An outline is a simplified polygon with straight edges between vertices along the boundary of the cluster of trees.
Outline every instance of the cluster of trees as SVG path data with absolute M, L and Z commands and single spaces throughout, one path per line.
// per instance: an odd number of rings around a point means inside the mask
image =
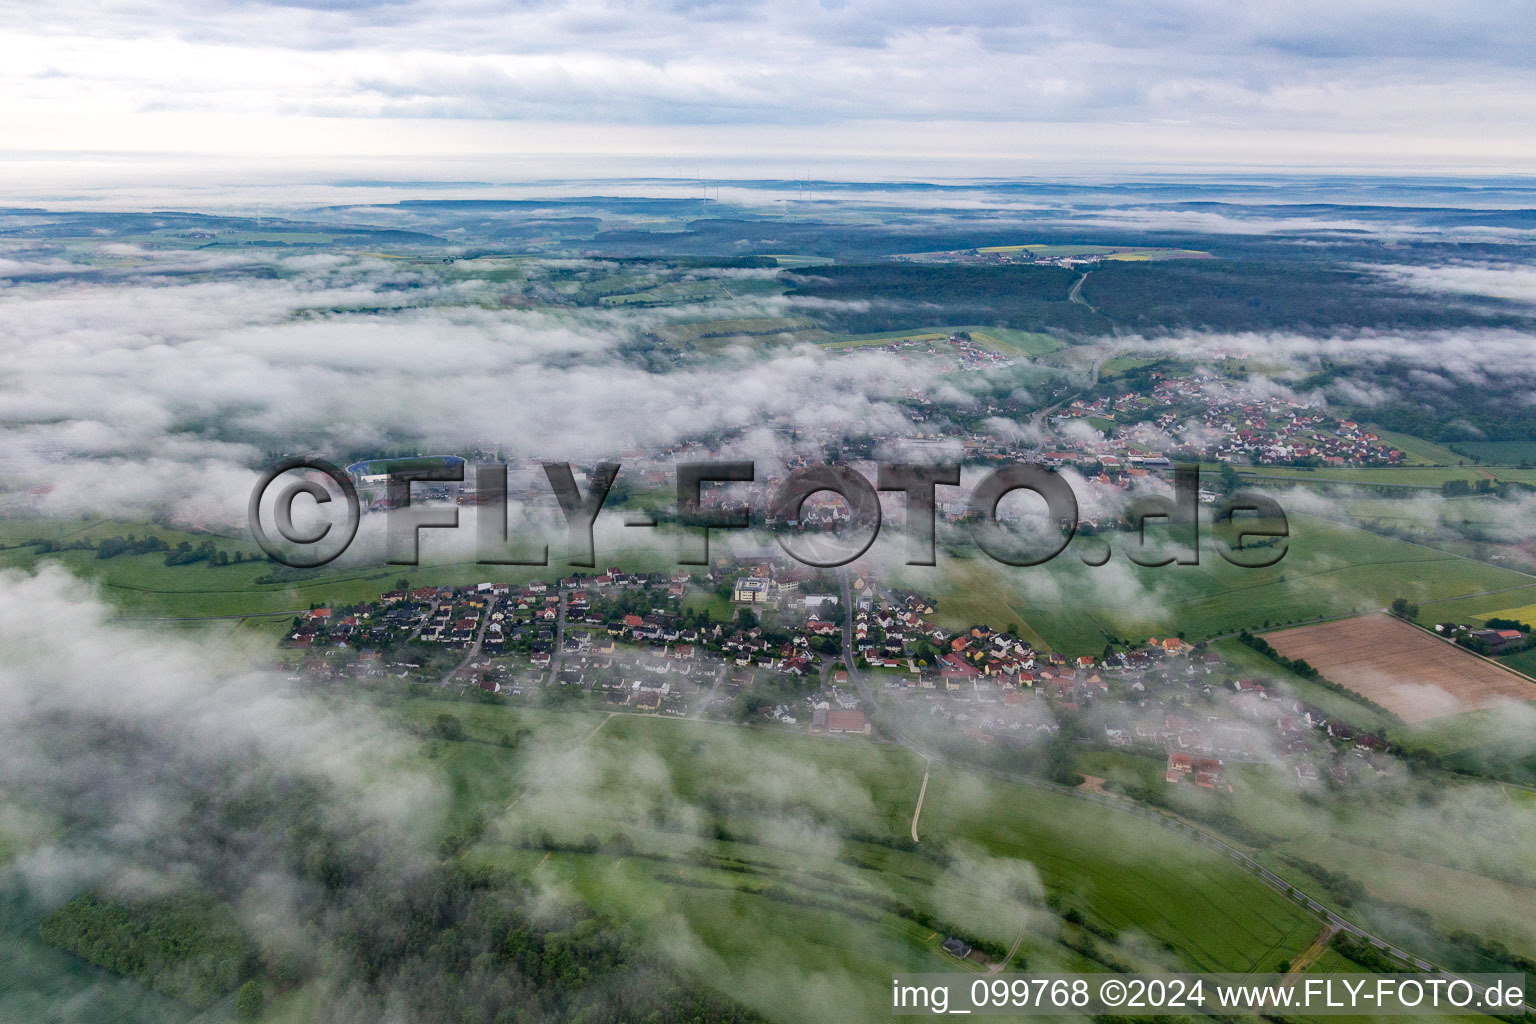
M 1488 478 L 1482 478 L 1474 481 L 1463 479 L 1448 479 L 1441 484 L 1440 491 L 1443 497 L 1459 497 L 1473 494 L 1484 495 L 1495 493 L 1498 488 L 1496 482 Z
M 211 896 L 185 894 L 130 904 L 97 895 L 86 895 L 75 899 L 44 919 L 38 932 L 43 941 L 70 952 L 99 967 L 133 979 L 165 995 L 204 1009 L 234 990 L 256 961 L 255 949 L 227 908 Z
M 167 551 L 165 558 L 165 565 L 170 566 L 191 564 L 205 561 L 211 565 L 220 566 L 231 564 L 231 560 L 227 552 L 217 549 L 212 540 L 205 540 L 195 548 L 186 540 L 180 542 L 173 548 Z M 242 553 L 237 553 L 235 562 L 244 560 Z
M 489 820 L 483 810 L 478 810 L 463 826 L 446 836 L 440 843 L 440 854 L 445 857 L 454 857 L 484 836 L 489 826 Z
M 74 550 L 91 550 L 96 546 L 91 539 L 72 540 L 59 540 L 39 538 L 32 538 L 22 545 L 36 547 L 41 554 L 57 553 Z
M 233 556 L 216 546 L 212 540 L 205 540 L 195 547 L 187 540 L 181 541 L 173 547 L 160 537 L 151 535 L 140 537 L 130 534 L 126 536 L 113 536 L 96 540 L 91 539 L 65 540 L 34 538 L 27 542 L 27 546 L 35 546 L 42 555 L 77 550 L 85 551 L 94 550 L 98 559 L 110 559 L 123 555 L 143 555 L 164 552 L 166 566 L 189 564 L 201 561 L 220 566 L 239 563 L 249 560 L 258 560 L 258 556 L 237 552 Z
M 508 875 L 447 864 L 406 878 L 364 880 L 345 888 L 345 914 L 340 917 L 333 947 L 342 988 L 337 999 L 354 1019 L 376 1019 L 392 1015 L 406 1020 L 510 1024 L 514 1021 L 556 1020 L 614 1024 L 624 1021 L 651 1021 L 661 1024 L 746 1024 L 762 1019 L 744 1008 L 684 982 L 664 966 L 648 958 L 620 926 L 581 908 L 567 907 L 564 913 L 534 914 L 530 894 Z
M 1410 968 L 1365 941 L 1358 939 L 1346 932 L 1341 931 L 1335 934 L 1330 944 L 1341 955 L 1372 972 L 1384 974 L 1406 973 Z
M 1365 899 L 1367 895 L 1364 885 L 1345 873 L 1332 871 L 1325 867 L 1314 862 L 1281 853 L 1279 856 L 1281 860 L 1313 877 L 1331 897 L 1341 904 L 1347 907 Z
M 765 709 L 770 709 L 780 704 L 793 706 L 804 697 L 820 688 L 820 677 L 814 671 L 804 676 L 772 675 L 757 679 L 752 686 L 737 694 L 732 703 L 732 716 L 735 721 L 746 722 Z
M 103 539 L 97 544 L 97 558 L 102 559 L 110 559 L 123 554 L 134 555 L 142 555 L 167 550 L 168 546 L 164 540 L 155 536 L 147 536 L 139 538 L 131 534 L 125 537 L 115 536 Z

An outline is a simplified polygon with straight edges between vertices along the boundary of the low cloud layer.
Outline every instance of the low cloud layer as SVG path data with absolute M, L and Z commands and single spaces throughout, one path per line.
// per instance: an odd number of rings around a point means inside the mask
M 806 346 L 756 351 L 747 343 L 716 358 L 654 368 L 626 357 L 626 348 L 673 319 L 804 316 L 804 303 L 772 296 L 659 311 L 498 309 L 494 287 L 482 280 L 451 284 L 380 260 L 303 257 L 265 261 L 277 279 L 173 277 L 167 265 L 207 269 L 206 260 L 184 254 L 158 258 L 115 280 L 27 282 L 25 270 L 12 270 L 22 281 L 0 294 L 0 342 L 11 370 L 0 390 L 0 449 L 11 497 L 45 513 L 164 513 L 195 522 L 237 522 L 257 468 L 281 453 L 314 452 L 333 458 L 400 447 L 455 451 L 471 445 L 515 459 L 591 458 L 634 448 L 660 451 L 684 438 L 735 434 L 768 422 L 820 431 L 901 431 L 909 425 L 894 402 L 932 377 L 924 368 L 877 353 L 833 354 Z

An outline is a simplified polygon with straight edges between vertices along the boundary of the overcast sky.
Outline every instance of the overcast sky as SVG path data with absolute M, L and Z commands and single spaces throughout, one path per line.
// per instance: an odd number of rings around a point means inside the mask
M 1207 0 L 1014 3 L 988 2 L 653 0 L 528 2 L 381 0 L 323 2 L 84 0 L 66 5 L 0 4 L 0 77 L 8 98 L 0 112 L 1 174 L 13 180 L 47 167 L 100 177 L 133 166 L 294 175 L 370 170 L 449 178 L 648 173 L 777 177 L 800 172 L 888 177 L 1162 168 L 1391 169 L 1463 173 L 1536 171 L 1536 20 L 1521 0 L 1298 0 L 1284 4 L 1236 5 Z

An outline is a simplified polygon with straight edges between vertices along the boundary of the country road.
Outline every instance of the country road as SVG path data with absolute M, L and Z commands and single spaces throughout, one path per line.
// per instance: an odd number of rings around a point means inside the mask
M 1080 395 L 1082 391 L 1076 391 L 1066 395 L 1051 405 L 1040 409 L 1030 415 L 1030 426 L 1043 433 L 1043 425 L 1046 418 Z M 1096 387 L 1098 383 L 1101 369 L 1104 363 L 1118 353 L 1107 353 L 1096 358 L 1091 365 L 1089 389 Z
M 714 682 L 708 692 L 700 701 L 689 717 L 694 720 L 699 720 L 715 699 L 727 675 L 727 667 L 724 663 L 717 668 Z
M 1095 308 L 1081 297 L 1081 290 L 1089 275 L 1089 271 L 1084 271 L 1082 275 L 1072 286 L 1068 295 L 1068 301 L 1082 305 L 1091 310 L 1098 312 Z
M 488 601 L 474 639 L 463 659 L 447 672 L 441 681 L 441 685 L 446 686 L 450 684 L 459 671 L 469 666 L 473 660 L 481 651 L 484 637 L 490 623 L 492 614 L 497 604 L 497 599 L 493 597 Z M 435 601 L 432 607 L 436 608 Z M 463 688 L 467 690 L 468 684 Z
M 565 634 L 568 608 L 568 595 L 562 588 L 558 607 L 553 651 L 552 649 L 548 679 L 548 684 L 552 685 L 558 682 L 559 673 L 563 663 Z

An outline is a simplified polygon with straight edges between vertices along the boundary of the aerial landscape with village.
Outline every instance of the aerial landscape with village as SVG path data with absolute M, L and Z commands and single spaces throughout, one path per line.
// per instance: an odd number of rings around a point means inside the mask
M 964 1017 L 1085 1024 L 1536 1024 L 1536 16 L 1510 0 L 1320 0 L 1238 5 L 1202 0 L 341 0 L 0 0 L 0 814 L 0 1024 L 855 1024 Z

